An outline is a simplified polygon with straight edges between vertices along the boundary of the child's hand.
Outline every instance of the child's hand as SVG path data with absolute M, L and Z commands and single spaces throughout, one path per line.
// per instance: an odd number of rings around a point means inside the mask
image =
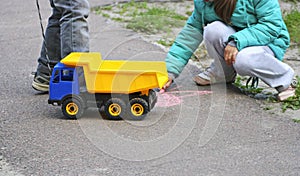
M 164 85 L 160 91 L 160 93 L 164 93 L 169 86 L 170 88 L 171 83 L 172 85 L 173 79 L 169 77 L 168 80 L 168 82 Z
M 227 45 L 224 52 L 224 56 L 225 62 L 228 63 L 226 64 L 230 66 L 230 65 L 234 64 L 234 63 L 236 59 L 236 57 L 238 53 L 238 51 L 236 47 L 229 45 Z

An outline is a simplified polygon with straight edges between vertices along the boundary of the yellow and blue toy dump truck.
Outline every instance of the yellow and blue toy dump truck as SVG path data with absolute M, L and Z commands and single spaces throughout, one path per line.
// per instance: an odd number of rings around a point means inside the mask
M 143 119 L 148 112 L 153 108 L 157 100 L 156 93 L 152 90 L 155 88 L 161 88 L 168 81 L 168 77 L 165 63 L 158 61 L 138 61 L 116 60 L 101 60 L 101 53 L 78 53 L 74 52 L 63 59 L 54 67 L 50 81 L 49 88 L 49 98 L 48 103 L 54 105 L 61 105 L 63 114 L 69 118 L 77 118 L 81 117 L 87 107 L 95 107 L 100 108 L 104 107 L 104 112 L 107 117 L 111 119 L 117 119 L 129 117 L 135 119 Z

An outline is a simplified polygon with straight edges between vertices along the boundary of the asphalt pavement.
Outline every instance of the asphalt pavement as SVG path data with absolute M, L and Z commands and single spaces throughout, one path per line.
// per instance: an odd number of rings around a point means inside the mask
M 203 87 L 196 86 L 192 80 L 192 76 L 198 69 L 190 63 L 167 93 L 158 95 L 159 100 L 156 106 L 143 121 L 115 121 L 103 119 L 96 109 L 89 109 L 79 120 L 69 120 L 64 117 L 59 107 L 52 106 L 47 104 L 48 94 L 39 94 L 31 88 L 32 77 L 30 73 L 36 69 L 37 59 L 42 41 L 41 31 L 35 1 L 27 1 L 11 0 L 1 2 L 0 55 L 1 62 L 0 67 L 1 78 L 0 91 L 1 110 L 0 121 L 0 175 L 180 175 L 300 175 L 300 124 L 293 122 L 292 118 L 299 118 L 299 111 L 289 111 L 282 113 L 279 105 L 266 105 L 276 107 L 271 111 L 263 110 L 267 102 L 249 97 L 243 94 L 235 87 L 223 84 Z M 143 40 L 142 36 L 108 20 L 98 15 L 91 13 L 89 20 L 91 40 L 90 44 L 92 52 L 101 52 L 104 59 L 150 60 L 163 60 L 166 53 L 159 47 Z M 50 13 L 49 0 L 40 0 L 44 26 Z M 113 0 L 90 0 L 91 6 L 110 4 Z M 292 67 L 298 67 L 299 61 L 294 61 Z

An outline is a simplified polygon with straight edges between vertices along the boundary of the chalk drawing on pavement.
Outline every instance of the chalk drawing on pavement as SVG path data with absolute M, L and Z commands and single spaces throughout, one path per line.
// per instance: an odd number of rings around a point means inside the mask
M 212 94 L 212 91 L 191 91 L 187 90 L 189 91 L 174 91 L 159 93 L 158 96 L 158 100 L 156 104 L 156 107 L 170 107 L 182 104 L 184 100 L 184 98 L 188 97 L 192 97 L 202 95 Z

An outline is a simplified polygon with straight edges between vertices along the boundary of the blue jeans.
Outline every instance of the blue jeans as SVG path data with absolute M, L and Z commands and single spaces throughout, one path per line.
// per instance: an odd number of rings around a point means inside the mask
M 89 52 L 89 36 L 87 19 L 89 14 L 89 4 L 87 0 L 49 0 L 52 8 L 52 14 L 49 18 L 47 27 L 45 33 L 45 40 L 43 43 L 38 61 L 37 74 L 45 77 L 49 77 L 51 73 L 49 70 L 48 65 L 49 64 L 51 68 L 63 58 L 72 52 Z M 48 55 L 48 60 L 46 55 Z

